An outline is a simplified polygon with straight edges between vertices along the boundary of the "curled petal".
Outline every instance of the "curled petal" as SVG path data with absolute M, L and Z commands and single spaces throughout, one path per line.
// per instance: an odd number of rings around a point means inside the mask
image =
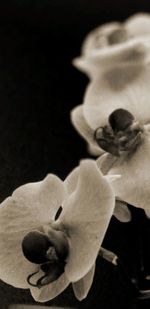
M 95 263 L 94 265 L 91 269 L 83 278 L 78 281 L 73 283 L 73 287 L 74 293 L 77 299 L 81 301 L 82 300 L 87 297 L 88 294 L 93 282 L 95 270 Z
M 45 302 L 50 300 L 54 298 L 60 294 L 66 289 L 69 284 L 69 282 L 65 274 L 62 274 L 57 280 L 39 289 L 35 287 L 31 287 L 31 292 L 32 296 L 36 301 L 41 302 Z
M 121 25 L 121 23 L 117 22 L 109 22 L 109 23 L 102 25 L 98 27 L 91 31 L 90 32 L 85 38 L 82 45 L 82 49 L 81 51 L 82 55 L 86 56 L 91 53 L 94 49 L 100 49 L 106 47 L 108 44 L 107 38 L 108 34 L 112 32 L 117 30 Z
M 78 106 L 72 110 L 71 115 L 71 120 L 74 126 L 78 132 L 88 143 L 88 144 L 92 145 L 95 149 L 93 149 L 99 153 L 99 154 L 101 153 L 100 149 L 97 145 L 94 139 L 94 132 L 91 128 L 87 123 L 84 116 L 83 111 L 83 107 L 84 106 L 80 105 Z
M 144 62 L 149 62 L 149 43 L 150 33 L 149 29 L 150 21 L 150 14 L 140 13 L 132 16 L 123 23 L 117 22 L 113 22 L 107 23 L 98 27 L 90 32 L 86 37 L 83 43 L 81 51 L 81 57 L 74 59 L 73 64 L 80 70 L 87 74 L 91 79 L 98 71 L 102 72 L 104 68 L 108 68 L 118 66 L 118 64 L 123 63 L 125 64 L 133 62 L 135 65 L 141 61 Z
M 89 144 L 87 149 L 89 154 L 93 156 L 97 156 L 96 157 L 100 155 L 100 153 L 101 155 L 103 150 L 96 146 L 96 147 L 90 144 Z
M 127 19 L 124 23 L 114 22 L 110 22 L 103 25 L 101 25 L 93 30 L 86 36 L 82 46 L 82 55 L 86 56 L 92 52 L 93 50 L 98 49 L 102 50 L 102 49 L 107 47 L 111 48 L 114 44 L 125 42 L 129 40 L 131 40 L 136 37 L 141 37 L 145 36 L 150 35 L 150 14 L 144 13 L 139 13 L 133 15 Z M 109 38 L 113 36 L 114 38 L 115 36 L 115 40 L 113 40 L 113 45 L 111 40 Z M 120 31 L 121 35 L 118 40 L 118 30 Z M 126 35 L 122 35 L 124 30 Z
M 143 63 L 147 62 L 149 60 L 150 38 L 150 37 L 142 37 L 138 38 L 134 38 L 131 40 L 121 43 L 123 44 L 118 44 L 102 49 L 93 50 L 90 54 L 85 57 L 82 56 L 78 58 L 74 59 L 73 64 L 82 71 L 86 73 L 86 69 L 91 75 L 92 76 L 98 72 L 102 72 L 105 69 L 110 67 L 114 67 L 123 64 L 134 64 L 136 65 L 137 60 Z
M 89 33 L 86 37 L 83 43 L 82 48 L 82 55 L 86 55 L 90 54 L 93 49 L 100 49 L 104 48 L 108 46 L 108 44 L 111 49 L 112 43 L 111 45 L 109 39 L 110 35 L 115 35 L 116 37 L 116 41 L 115 39 L 116 44 L 125 41 L 132 39 L 134 37 L 149 35 L 150 33 L 150 14 L 144 13 L 139 13 L 133 15 L 127 19 L 124 23 L 114 22 L 110 22 L 102 25 L 96 28 Z M 126 32 L 126 36 L 122 38 L 122 37 L 118 39 L 116 35 L 117 30 L 122 28 L 127 31 Z
M 83 160 L 80 165 L 78 181 L 76 189 L 64 203 L 64 211 L 60 217 L 61 223 L 68 233 L 70 249 L 65 271 L 67 276 L 71 282 L 75 282 L 81 279 L 90 269 L 94 263 L 106 231 L 114 209 L 115 200 L 113 192 L 108 181 L 101 173 L 98 169 L 96 162 L 92 160 Z
M 149 189 L 150 177 L 149 168 L 150 146 L 150 140 L 148 136 L 145 140 L 137 149 L 133 154 L 123 157 L 117 159 L 111 167 L 108 174 L 121 174 L 121 178 L 112 183 L 114 190 L 115 194 L 120 198 L 130 204 L 144 209 L 148 212 L 149 207 L 150 193 Z M 103 161 L 102 167 L 106 163 Z
M 117 159 L 117 157 L 115 157 L 109 153 L 106 153 L 104 154 L 97 159 L 96 162 L 98 167 L 105 176 L 109 171 Z

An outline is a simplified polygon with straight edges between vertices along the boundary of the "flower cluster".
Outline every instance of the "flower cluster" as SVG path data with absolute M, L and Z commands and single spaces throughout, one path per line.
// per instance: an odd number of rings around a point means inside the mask
M 90 80 L 86 90 L 83 104 L 76 107 L 71 114 L 72 123 L 80 134 L 88 143 L 89 150 L 93 155 L 100 156 L 98 160 L 98 165 L 104 174 L 118 174 L 122 177 L 113 183 L 114 193 L 120 199 L 134 206 L 144 208 L 147 214 L 150 215 L 149 200 L 150 195 L 149 190 L 150 175 L 149 170 L 150 136 L 149 132 L 150 126 L 150 111 L 149 82 L 150 71 L 149 67 L 150 59 L 150 33 L 149 29 L 150 21 L 150 14 L 135 14 L 123 23 L 114 22 L 98 27 L 86 37 L 82 47 L 82 52 L 80 57 L 74 60 L 74 65 L 89 76 Z
M 0 206 L 0 279 L 7 283 L 19 288 L 30 289 L 32 296 L 36 301 L 45 302 L 57 296 L 71 283 L 76 297 L 81 300 L 87 296 L 93 281 L 95 269 L 95 262 L 111 218 L 113 214 L 120 220 L 125 222 L 130 220 L 130 213 L 126 207 L 126 202 L 135 206 L 144 208 L 149 216 L 149 185 L 150 177 L 148 168 L 150 152 L 150 136 L 149 131 L 150 107 L 149 86 L 148 82 L 150 75 L 149 65 L 150 45 L 150 16 L 146 14 L 139 14 L 130 18 L 124 23 L 114 22 L 99 27 L 88 35 L 82 46 L 81 57 L 74 60 L 74 64 L 89 76 L 90 80 L 85 96 L 83 104 L 75 108 L 71 114 L 72 122 L 80 134 L 85 138 L 92 153 L 100 157 L 96 160 L 83 160 L 68 176 L 64 182 L 55 175 L 50 174 L 42 181 L 35 183 L 29 183 L 18 188 Z

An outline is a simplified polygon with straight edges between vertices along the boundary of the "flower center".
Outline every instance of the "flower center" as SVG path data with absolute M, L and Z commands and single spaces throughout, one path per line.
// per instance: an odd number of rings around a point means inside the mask
M 131 153 L 136 150 L 137 146 L 141 144 L 143 137 L 144 130 L 143 126 L 138 123 L 130 112 L 124 109 L 116 109 L 115 111 L 111 113 L 108 119 L 108 125 L 101 127 L 97 128 L 95 132 L 94 137 L 98 145 L 104 150 L 109 153 L 110 153 L 115 156 L 119 156 L 123 153 L 128 152 L 126 153 Z
M 44 233 L 37 231 L 32 231 L 27 234 L 24 238 L 22 242 L 22 250 L 25 257 L 31 262 L 39 265 L 39 270 L 35 273 L 33 273 L 28 276 L 27 281 L 31 286 L 34 286 L 39 288 L 54 281 L 58 279 L 60 275 L 64 272 L 64 269 L 69 250 L 68 240 L 64 232 L 48 226 L 46 228 Z M 39 279 L 34 282 L 34 276 L 42 270 L 45 274 Z

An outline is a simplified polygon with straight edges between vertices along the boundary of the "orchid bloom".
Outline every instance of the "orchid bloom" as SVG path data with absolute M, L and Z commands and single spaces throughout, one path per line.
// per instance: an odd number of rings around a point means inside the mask
M 87 74 L 91 80 L 87 87 L 83 104 L 78 106 L 72 111 L 71 116 L 72 122 L 77 130 L 88 143 L 90 151 L 93 155 L 98 155 L 102 154 L 104 149 L 100 147 L 94 137 L 95 131 L 99 128 L 103 127 L 107 124 L 109 116 L 117 109 L 124 109 L 131 113 L 140 124 L 144 125 L 148 123 L 150 119 L 150 110 L 149 87 L 150 71 L 149 67 L 150 57 L 150 33 L 149 29 L 150 21 L 150 14 L 138 14 L 129 18 L 125 23 L 110 23 L 99 27 L 87 36 L 83 44 L 81 57 L 74 60 L 75 66 Z
M 99 138 L 97 142 L 104 147 L 107 148 L 107 152 L 98 158 L 97 163 L 100 169 L 104 175 L 113 175 L 118 174 L 122 176 L 113 183 L 113 187 L 114 193 L 118 200 L 124 201 L 125 203 L 130 204 L 136 207 L 139 207 L 144 209 L 148 217 L 150 216 L 149 198 L 150 198 L 149 184 L 150 180 L 149 169 L 150 143 L 150 124 L 141 125 L 127 110 L 121 109 L 117 109 L 109 116 L 108 123 L 104 128 L 98 129 L 97 133 Z
M 18 188 L 0 205 L 0 278 L 5 282 L 18 288 L 30 289 L 32 295 L 35 300 L 41 302 L 47 301 L 55 297 L 59 294 L 71 283 L 73 284 L 74 293 L 79 300 L 85 298 L 92 284 L 97 256 L 115 206 L 115 199 L 110 180 L 114 177 L 108 176 L 104 176 L 99 169 L 97 163 L 93 160 L 83 160 L 77 168 L 68 176 L 64 182 L 60 180 L 57 176 L 50 174 L 42 181 L 35 183 L 29 183 Z M 62 212 L 58 211 L 62 205 Z
M 143 136 L 141 142 L 139 143 L 134 151 L 124 152 L 118 157 L 112 155 L 107 153 L 101 156 L 97 161 L 99 167 L 103 173 L 108 175 L 119 174 L 121 175 L 120 179 L 115 179 L 117 180 L 111 184 L 113 184 L 114 194 L 119 198 L 127 203 L 144 209 L 148 217 L 150 217 L 150 205 L 149 207 L 150 193 L 149 187 L 150 179 L 149 167 L 150 147 L 150 137 L 149 126 L 144 125 L 144 131 Z

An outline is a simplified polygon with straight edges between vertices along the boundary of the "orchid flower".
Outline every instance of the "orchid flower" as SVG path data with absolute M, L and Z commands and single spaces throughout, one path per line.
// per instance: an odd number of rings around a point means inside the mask
M 125 109 L 129 111 L 142 126 L 149 122 L 150 118 L 149 82 L 150 76 L 149 62 L 150 56 L 150 33 L 149 29 L 150 21 L 150 14 L 138 14 L 129 18 L 125 23 L 112 23 L 101 26 L 92 32 L 85 40 L 83 45 L 81 57 L 74 60 L 74 64 L 80 69 L 89 75 L 91 80 L 87 87 L 83 104 L 76 107 L 71 114 L 72 123 L 80 134 L 88 143 L 90 152 L 97 156 L 103 153 L 103 148 L 99 147 L 94 137 L 95 131 L 99 128 L 104 127 L 107 123 L 109 115 L 117 109 Z
M 114 210 L 115 203 L 115 199 L 110 180 L 115 176 L 104 176 L 99 169 L 97 163 L 93 160 L 83 160 L 77 168 L 68 176 L 64 182 L 60 180 L 57 176 L 50 174 L 42 181 L 35 183 L 29 183 L 18 188 L 0 205 L 0 278 L 5 282 L 18 288 L 30 289 L 32 295 L 35 300 L 41 302 L 47 301 L 55 297 L 59 294 L 72 282 L 75 295 L 80 300 L 86 297 L 93 281 L 96 259 L 110 220 Z M 62 205 L 62 212 L 58 211 Z
M 112 151 L 112 147 L 110 144 L 110 153 L 105 153 L 105 154 L 98 158 L 97 163 L 102 172 L 107 175 L 119 174 L 121 177 L 112 183 L 114 191 L 115 196 L 117 196 L 120 200 L 137 207 L 143 208 L 148 216 L 150 216 L 150 209 L 149 205 L 150 193 L 149 187 L 150 177 L 149 168 L 150 146 L 150 125 L 137 126 L 134 122 L 128 123 L 127 127 L 122 131 L 119 127 L 126 123 L 125 119 L 116 118 L 111 127 L 115 126 L 115 138 L 114 147 L 118 147 L 118 155 L 114 155 Z M 115 143 L 117 134 L 119 136 L 118 143 Z M 106 141 L 109 145 L 109 139 L 107 135 Z M 116 110 L 115 112 L 116 116 L 120 110 Z M 135 131 L 133 130 L 135 125 Z M 126 131 L 129 134 L 125 134 Z M 116 130 L 119 128 L 119 131 Z M 129 114 L 125 114 L 126 116 Z

